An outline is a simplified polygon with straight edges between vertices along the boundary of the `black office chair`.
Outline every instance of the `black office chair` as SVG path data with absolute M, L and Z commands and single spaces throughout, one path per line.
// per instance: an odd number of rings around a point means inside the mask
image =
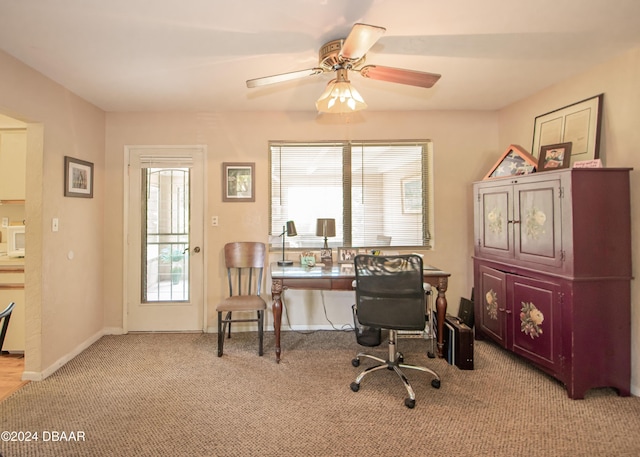
M 412 409 L 415 405 L 415 394 L 408 380 L 400 368 L 412 369 L 427 372 L 434 376 L 431 382 L 432 387 L 440 388 L 440 376 L 434 371 L 425 367 L 405 364 L 403 355 L 397 349 L 398 330 L 415 331 L 424 331 L 426 324 L 426 298 L 423 280 L 423 265 L 421 257 L 416 255 L 377 256 L 367 255 L 357 255 L 354 260 L 356 277 L 355 283 L 356 301 L 355 315 L 359 324 L 366 327 L 389 329 L 387 360 L 361 352 L 352 361 L 353 367 L 358 367 L 363 357 L 375 360 L 380 363 L 363 371 L 350 386 L 355 393 L 360 389 L 360 383 L 367 374 L 386 368 L 395 371 L 402 381 L 409 395 L 405 400 L 405 406 Z
M 6 309 L 0 312 L 0 321 L 3 321 L 2 327 L 0 331 L 0 354 L 8 354 L 8 351 L 3 351 L 2 349 L 7 332 L 11 314 L 15 306 L 15 302 L 11 302 Z

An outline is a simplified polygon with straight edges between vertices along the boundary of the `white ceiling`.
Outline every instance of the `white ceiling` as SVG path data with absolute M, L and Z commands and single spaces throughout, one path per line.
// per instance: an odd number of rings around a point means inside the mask
M 432 90 L 366 79 L 352 72 L 350 78 L 372 110 L 496 110 L 630 49 L 640 46 L 640 0 L 0 0 L 0 48 L 106 111 L 178 111 L 315 110 L 315 102 L 332 76 L 328 74 L 247 90 L 245 80 L 315 67 L 319 48 L 327 41 L 346 37 L 355 21 L 386 27 L 386 33 L 367 54 L 367 63 L 443 74 Z

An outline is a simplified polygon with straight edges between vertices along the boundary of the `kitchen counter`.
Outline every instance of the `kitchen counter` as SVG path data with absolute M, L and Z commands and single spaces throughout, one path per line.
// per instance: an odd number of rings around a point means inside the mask
M 17 258 L 9 257 L 6 255 L 0 255 L 0 269 L 11 268 L 21 267 L 24 268 L 24 258 Z

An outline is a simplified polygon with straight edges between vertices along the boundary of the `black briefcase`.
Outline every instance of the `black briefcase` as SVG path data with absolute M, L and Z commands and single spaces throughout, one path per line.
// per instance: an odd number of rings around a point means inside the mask
M 473 347 L 474 341 L 472 329 L 459 318 L 450 315 L 446 315 L 445 322 L 445 328 L 443 333 L 444 345 L 444 354 L 447 360 L 450 364 L 455 365 L 460 369 L 465 370 L 473 370 L 474 366 L 473 357 Z

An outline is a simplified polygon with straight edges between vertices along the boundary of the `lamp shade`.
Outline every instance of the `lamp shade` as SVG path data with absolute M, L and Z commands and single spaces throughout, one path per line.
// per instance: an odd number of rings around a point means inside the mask
M 357 90 L 351 86 L 350 82 L 347 78 L 347 71 L 343 69 L 337 70 L 337 78 L 329 82 L 325 90 L 316 103 L 316 107 L 319 112 L 332 113 L 348 113 L 358 111 L 367 108 L 367 104 Z
M 335 219 L 325 218 L 320 218 L 322 219 L 317 219 L 316 236 L 329 237 L 336 237 L 336 232 Z
M 289 237 L 297 236 L 297 233 L 294 221 L 287 221 L 286 226 L 286 232 Z

